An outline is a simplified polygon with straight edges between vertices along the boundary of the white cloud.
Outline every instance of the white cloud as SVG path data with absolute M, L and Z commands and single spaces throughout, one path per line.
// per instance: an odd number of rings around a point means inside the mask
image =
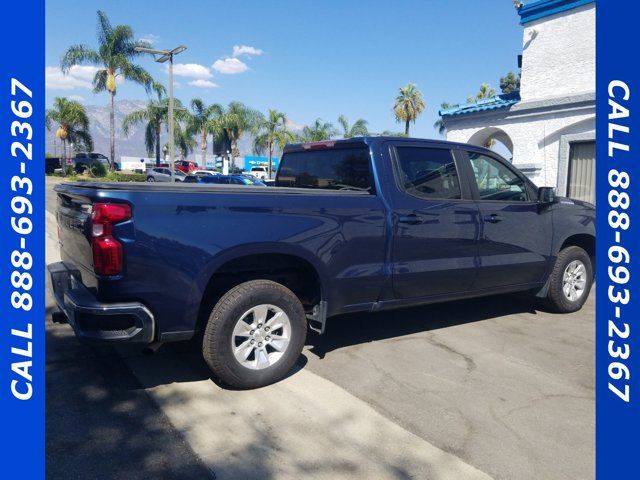
M 191 81 L 187 83 L 191 86 L 193 86 L 199 88 L 214 88 L 219 86 L 213 82 L 209 80 L 201 79 Z
M 70 95 L 67 97 L 71 100 L 77 101 L 78 102 L 83 103 L 85 102 L 85 98 L 83 96 L 79 95 Z
M 304 125 L 298 124 L 290 119 L 288 118 L 287 117 L 286 124 L 287 129 L 295 131 L 302 131 L 304 127 Z
M 57 67 L 47 66 L 45 69 L 45 84 L 47 89 L 58 90 L 71 90 L 77 88 L 92 89 L 92 81 L 99 68 L 91 66 L 75 66 L 71 67 L 66 75 Z
M 242 55 L 253 56 L 258 56 L 263 54 L 263 50 L 256 48 L 252 46 L 242 45 L 234 45 L 233 50 L 232 57 L 238 57 Z
M 157 35 L 151 33 L 143 35 L 140 39 L 139 37 L 139 41 L 146 42 L 152 45 L 156 44 L 160 39 L 161 38 Z
M 191 64 L 174 64 L 173 71 L 174 75 L 179 76 L 198 79 L 207 79 L 213 76 L 210 71 L 210 69 L 202 65 L 193 63 Z M 168 72 L 168 65 L 166 68 Z
M 242 73 L 248 70 L 250 68 L 244 63 L 236 58 L 227 58 L 223 59 L 219 59 L 214 62 L 212 66 L 213 69 L 223 74 L 235 74 Z

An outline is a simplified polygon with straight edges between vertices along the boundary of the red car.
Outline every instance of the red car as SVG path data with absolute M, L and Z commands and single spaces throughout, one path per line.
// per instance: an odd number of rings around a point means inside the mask
M 199 168 L 196 163 L 188 161 L 175 161 L 174 164 L 175 169 L 179 170 L 185 173 L 185 174 L 189 174 L 191 171 L 196 170 Z

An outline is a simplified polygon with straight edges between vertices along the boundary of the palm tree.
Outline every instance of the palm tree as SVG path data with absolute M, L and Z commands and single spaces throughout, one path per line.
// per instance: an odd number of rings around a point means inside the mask
M 476 101 L 493 97 L 496 93 L 494 89 L 490 85 L 486 83 L 482 83 L 477 94 L 471 97 L 468 97 L 467 101 L 470 103 Z
M 445 136 L 446 131 L 446 127 L 443 121 L 441 115 L 440 118 L 434 123 L 434 127 L 438 132 L 441 136 Z M 442 102 L 440 108 L 440 110 L 445 110 L 451 108 L 452 105 L 447 102 Z
M 206 159 L 207 137 L 210 132 L 209 123 L 212 119 L 221 117 L 224 108 L 218 104 L 206 105 L 201 98 L 196 98 L 191 101 L 191 114 L 187 122 L 187 132 L 192 135 L 200 135 L 200 144 L 202 159 L 202 169 L 206 168 Z
M 122 126 L 125 136 L 128 136 L 133 125 L 140 123 L 147 122 L 145 129 L 145 147 L 150 156 L 155 149 L 156 166 L 160 166 L 160 137 L 162 124 L 166 123 L 168 115 L 168 100 L 164 97 L 164 87 L 157 84 L 154 87 L 157 93 L 157 100 L 150 100 L 145 109 L 134 111 L 125 116 L 123 120 Z
M 287 143 L 291 143 L 295 141 L 295 134 L 287 129 L 286 125 L 287 119 L 285 114 L 273 109 L 269 109 L 268 114 L 259 127 L 258 134 L 254 140 L 254 151 L 259 154 L 265 151 L 268 153 L 268 177 L 271 178 L 272 172 L 272 160 L 275 147 L 283 148 Z
M 343 130 L 343 138 L 351 138 L 357 136 L 365 136 L 369 134 L 367 126 L 368 122 L 363 119 L 359 119 L 354 122 L 353 125 L 349 125 L 348 119 L 343 115 L 338 116 L 338 122 L 341 126 Z
M 312 125 L 303 127 L 302 138 L 304 142 L 312 142 L 328 140 L 338 133 L 334 126 L 329 122 L 323 122 L 321 118 L 317 118 Z
M 83 64 L 97 65 L 101 67 L 96 73 L 93 80 L 94 93 L 106 91 L 110 94 L 110 166 L 113 170 L 115 159 L 115 122 L 114 99 L 116 92 L 116 79 L 120 77 L 145 86 L 147 92 L 151 91 L 154 82 L 150 74 L 140 66 L 131 62 L 142 53 L 135 51 L 136 47 L 150 46 L 145 42 L 135 41 L 132 28 L 127 25 L 120 25 L 112 26 L 105 13 L 99 10 L 97 14 L 98 20 L 98 49 L 94 50 L 87 46 L 81 44 L 70 46 L 63 56 L 61 62 L 62 71 L 66 74 L 72 66 Z
M 47 130 L 51 130 L 52 124 L 54 122 L 59 125 L 55 136 L 62 141 L 63 147 L 63 173 L 66 173 L 66 143 L 69 142 L 90 152 L 93 150 L 93 141 L 89 131 L 89 119 L 84 107 L 80 102 L 64 98 L 56 97 L 53 102 L 53 108 L 46 110 L 45 123 Z
M 385 130 L 380 133 L 381 136 L 405 137 L 408 135 L 403 132 L 398 132 L 389 130 Z
M 225 133 L 231 144 L 231 164 L 235 167 L 235 159 L 240 153 L 238 145 L 239 140 L 243 134 L 248 132 L 255 133 L 264 120 L 264 118 L 261 113 L 248 107 L 242 103 L 234 101 L 230 103 L 220 116 L 207 122 L 207 127 L 208 131 L 212 132 L 216 138 L 220 138 Z
M 174 128 L 174 141 L 177 148 L 180 154 L 182 161 L 193 151 L 197 144 L 190 132 L 186 129 L 182 128 L 181 124 L 176 124 Z
M 418 116 L 425 110 L 426 106 L 425 101 L 424 103 L 422 92 L 418 90 L 416 85 L 411 82 L 399 89 L 399 93 L 395 100 L 394 109 L 395 117 L 397 122 L 405 121 L 405 135 L 409 136 L 409 130 L 410 122 L 414 123 Z

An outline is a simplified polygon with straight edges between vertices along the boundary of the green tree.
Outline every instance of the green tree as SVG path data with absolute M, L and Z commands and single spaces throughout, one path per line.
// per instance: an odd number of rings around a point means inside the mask
M 211 120 L 218 118 L 223 115 L 223 107 L 218 104 L 206 105 L 201 98 L 196 98 L 191 101 L 191 113 L 187 122 L 187 132 L 192 135 L 200 135 L 200 145 L 202 160 L 202 168 L 206 168 L 206 160 L 207 138 L 210 132 L 210 124 Z
M 62 141 L 63 147 L 63 156 L 65 160 L 67 156 L 66 147 L 67 142 L 73 144 L 76 149 L 91 152 L 93 149 L 93 141 L 89 131 L 90 122 L 84 106 L 80 102 L 59 97 L 55 97 L 52 108 L 46 110 L 45 119 L 45 125 L 47 130 L 51 130 L 53 123 L 57 124 L 56 137 Z M 66 161 L 63 161 L 63 172 L 66 172 Z
M 401 137 L 408 137 L 406 136 L 408 135 L 403 132 L 398 132 L 389 130 L 385 130 L 379 134 L 382 136 Z
M 323 122 L 321 118 L 317 118 L 314 123 L 303 128 L 301 139 L 305 142 L 312 142 L 328 140 L 333 136 L 337 134 L 337 131 L 331 122 Z
M 490 85 L 486 83 L 482 83 L 477 94 L 475 96 L 471 96 L 467 98 L 467 102 L 471 103 L 476 101 L 493 97 L 496 93 L 494 89 Z
M 235 159 L 240 153 L 238 145 L 239 140 L 245 132 L 255 134 L 264 120 L 264 118 L 261 113 L 248 107 L 240 102 L 235 101 L 230 103 L 220 116 L 211 120 L 207 124 L 208 130 L 213 133 L 214 137 L 220 139 L 225 133 L 231 144 L 231 164 L 235 167 Z
M 441 136 L 444 136 L 446 132 L 446 127 L 443 121 L 441 115 L 440 118 L 434 123 L 434 127 L 438 132 Z M 451 108 L 452 105 L 447 102 L 442 102 L 440 108 L 441 110 L 445 110 L 449 108 Z
M 270 109 L 266 117 L 262 119 L 258 129 L 257 135 L 254 139 L 254 151 L 259 154 L 267 151 L 269 160 L 268 163 L 268 175 L 270 179 L 272 175 L 272 160 L 275 147 L 283 148 L 285 144 L 295 142 L 295 135 L 287 129 L 286 125 L 287 119 L 285 114 L 274 109 Z
M 132 28 L 127 25 L 120 25 L 112 26 L 105 13 L 99 10 L 97 14 L 98 22 L 97 34 L 98 42 L 98 49 L 94 50 L 83 44 L 74 45 L 68 48 L 61 60 L 62 71 L 66 74 L 73 65 L 89 64 L 101 67 L 96 73 L 93 80 L 93 86 L 96 93 L 105 91 L 109 92 L 110 102 L 109 108 L 110 114 L 110 168 L 114 169 L 115 155 L 115 117 L 114 100 L 116 93 L 116 81 L 118 77 L 143 85 L 148 92 L 152 89 L 154 83 L 150 74 L 132 61 L 142 53 L 135 51 L 135 47 L 142 46 L 150 46 L 145 42 L 135 41 Z
M 506 76 L 500 78 L 500 89 L 503 94 L 509 94 L 516 91 L 520 91 L 520 74 L 517 75 L 510 71 Z
M 365 136 L 369 134 L 367 126 L 368 122 L 363 119 L 359 119 L 354 122 L 353 125 L 349 125 L 348 119 L 343 115 L 338 116 L 338 122 L 341 126 L 343 130 L 343 138 L 351 138 L 357 136 Z
M 400 88 L 393 107 L 395 116 L 397 122 L 405 122 L 405 135 L 409 136 L 409 129 L 410 123 L 414 123 L 417 118 L 426 108 L 422 93 L 415 84 L 409 82 L 408 84 Z

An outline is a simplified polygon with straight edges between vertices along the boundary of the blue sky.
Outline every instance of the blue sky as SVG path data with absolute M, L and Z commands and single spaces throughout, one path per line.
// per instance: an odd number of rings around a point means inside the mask
M 88 87 L 91 69 L 77 69 L 72 76 L 62 77 L 58 71 L 60 58 L 69 45 L 81 43 L 96 47 L 96 10 L 104 9 L 113 24 L 131 24 L 137 37 L 152 40 L 157 48 L 172 48 L 182 43 L 189 48 L 175 59 L 178 71 L 176 96 L 185 102 L 195 97 L 222 104 L 236 99 L 262 111 L 272 108 L 284 111 L 296 125 L 308 124 L 318 117 L 335 124 L 339 114 L 344 114 L 352 121 L 361 117 L 369 121 L 370 131 L 403 130 L 393 117 L 392 106 L 398 88 L 412 80 L 422 90 L 428 109 L 411 129 L 412 136 L 436 137 L 433 127 L 441 101 L 458 103 L 475 93 L 482 82 L 488 82 L 498 90 L 499 78 L 510 70 L 517 71 L 517 56 L 521 51 L 522 28 L 511 0 L 455 1 L 299 1 L 153 1 L 112 0 L 108 2 L 52 0 L 46 2 L 47 13 L 46 50 L 48 103 L 54 96 L 73 96 L 88 104 L 107 104 L 107 94 L 94 95 Z M 146 99 L 143 87 L 125 83 L 118 87 L 117 99 Z M 167 82 L 165 67 L 148 59 L 139 61 L 158 81 Z M 234 52 L 234 46 L 248 47 Z

